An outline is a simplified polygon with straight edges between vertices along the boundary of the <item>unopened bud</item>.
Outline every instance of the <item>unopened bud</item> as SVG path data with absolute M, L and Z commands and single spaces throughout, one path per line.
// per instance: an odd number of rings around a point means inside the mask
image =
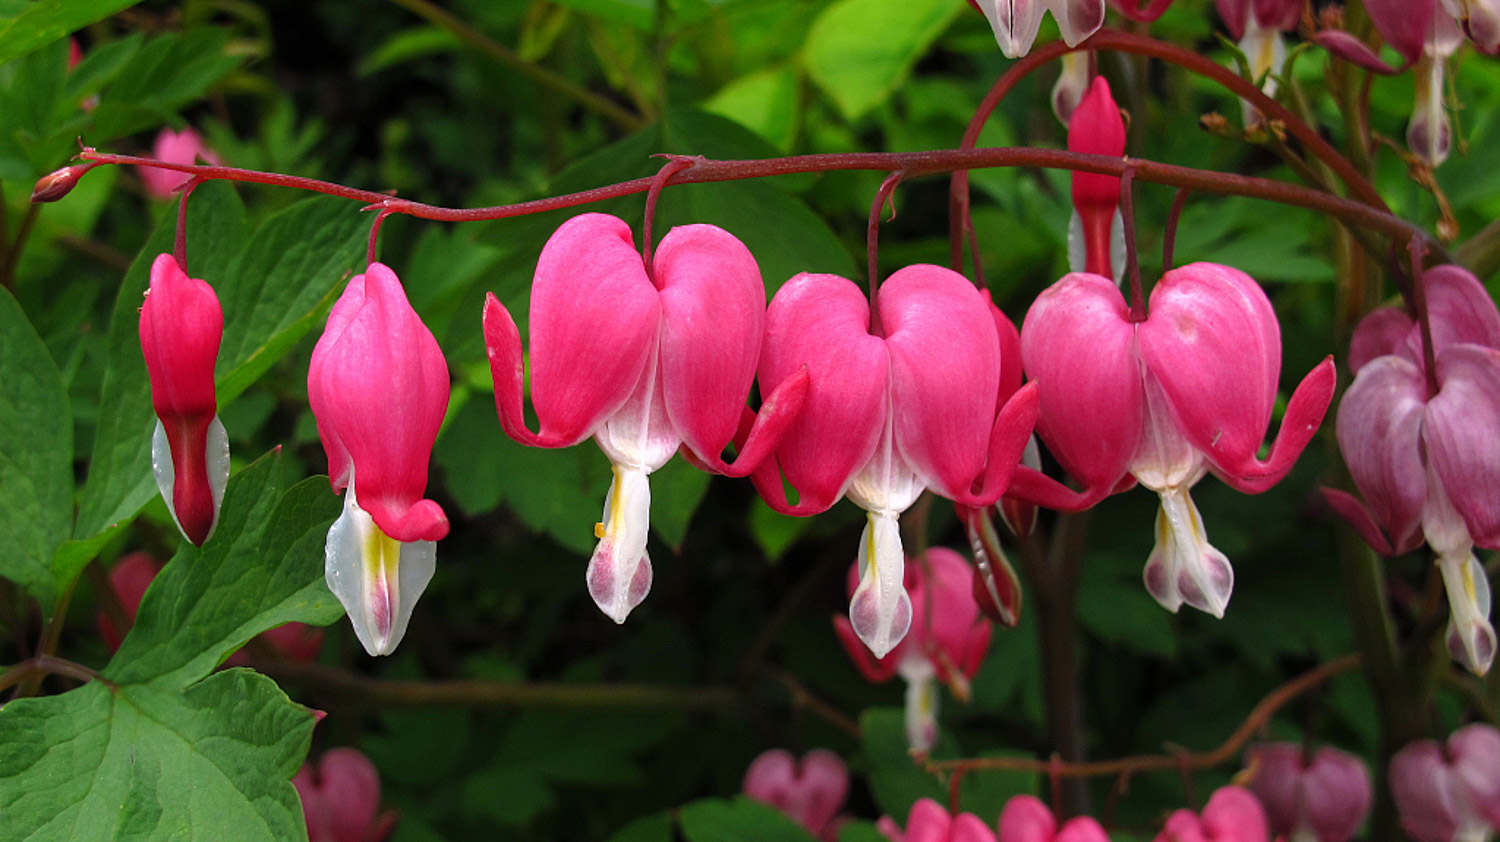
M 33 189 L 30 200 L 33 204 L 55 202 L 65 197 L 76 185 L 80 177 L 91 168 L 93 164 L 67 165 L 40 178 Z

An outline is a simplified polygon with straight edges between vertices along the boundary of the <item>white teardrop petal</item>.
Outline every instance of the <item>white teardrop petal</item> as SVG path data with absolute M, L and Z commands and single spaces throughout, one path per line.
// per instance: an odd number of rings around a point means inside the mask
M 896 516 L 883 512 L 869 512 L 860 543 L 860 582 L 850 600 L 850 621 L 856 634 L 877 658 L 885 656 L 898 645 L 908 632 L 912 616 L 911 603 L 904 586 L 904 552 Z
M 611 484 L 604 508 L 602 522 L 596 525 L 596 535 L 600 540 L 590 560 L 586 574 L 589 593 L 601 610 L 617 623 L 623 623 L 631 612 L 648 595 L 652 579 L 652 568 L 646 548 L 649 531 L 650 492 L 647 473 L 615 464 Z
M 329 530 L 326 541 L 325 577 L 330 590 L 344 607 L 358 639 L 370 655 L 385 655 L 393 652 L 404 636 L 415 604 L 429 583 L 435 570 L 435 541 L 399 542 L 384 534 L 365 511 L 358 506 L 351 474 L 342 513 Z

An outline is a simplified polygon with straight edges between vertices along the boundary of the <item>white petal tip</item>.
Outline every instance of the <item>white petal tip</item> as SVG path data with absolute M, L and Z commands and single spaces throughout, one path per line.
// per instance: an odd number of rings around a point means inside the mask
M 385 535 L 355 500 L 353 479 L 351 475 L 343 512 L 330 528 L 325 545 L 325 578 L 329 588 L 345 609 L 358 640 L 369 655 L 378 656 L 392 654 L 404 637 L 415 604 L 429 583 L 435 569 L 435 541 L 398 542 Z

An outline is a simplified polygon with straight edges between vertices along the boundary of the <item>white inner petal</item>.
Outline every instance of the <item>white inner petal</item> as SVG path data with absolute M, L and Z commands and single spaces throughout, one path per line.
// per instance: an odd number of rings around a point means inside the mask
M 344 607 L 358 639 L 370 655 L 385 655 L 393 652 L 404 636 L 416 601 L 425 590 L 435 571 L 435 541 L 399 542 L 384 534 L 366 511 L 357 505 L 352 468 L 342 513 L 329 530 L 325 544 L 325 578 L 330 590 Z
M 1491 604 L 1491 593 L 1484 569 L 1472 553 L 1467 551 L 1461 554 L 1441 554 L 1437 561 L 1444 583 L 1450 610 L 1450 618 L 1445 637 L 1452 656 L 1477 675 L 1484 676 L 1493 662 L 1496 646 L 1496 635 L 1489 619 Z
M 205 461 L 213 506 L 214 518 L 207 537 L 211 536 L 216 527 L 230 470 L 229 447 L 226 430 L 216 414 L 207 429 Z M 186 537 L 174 505 L 175 471 L 164 426 L 158 419 L 153 430 L 151 453 L 153 475 L 159 491 L 179 532 Z
M 938 685 L 930 671 L 926 676 L 908 677 L 905 695 L 905 728 L 909 749 L 914 753 L 924 754 L 930 751 L 937 742 L 939 697 Z
M 589 593 L 600 609 L 617 623 L 623 623 L 630 613 L 648 594 L 652 580 L 652 569 L 646 547 L 649 530 L 650 490 L 646 472 L 616 464 L 613 468 L 613 477 L 603 510 L 602 521 L 595 526 L 595 535 L 600 540 L 589 562 L 586 578 Z
M 1233 589 L 1233 570 L 1227 558 L 1207 541 L 1201 517 L 1187 490 L 1183 488 L 1167 488 L 1160 492 L 1161 505 L 1156 520 L 1156 543 L 1145 567 L 1144 578 L 1147 589 L 1162 606 L 1175 613 L 1184 603 L 1221 619 Z
M 877 658 L 885 656 L 901 642 L 908 632 L 912 617 L 912 606 L 904 586 L 904 552 L 896 518 L 892 513 L 871 511 L 867 516 L 867 523 L 861 535 L 859 564 L 860 582 L 850 600 L 850 621 L 856 634 Z

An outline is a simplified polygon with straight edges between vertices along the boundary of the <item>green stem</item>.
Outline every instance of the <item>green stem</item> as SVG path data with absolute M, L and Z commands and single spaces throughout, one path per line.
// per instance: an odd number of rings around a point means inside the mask
M 51 615 L 47 618 L 35 655 L 31 660 L 39 664 L 70 663 L 53 657 L 58 645 L 73 592 L 77 582 L 75 577 L 59 595 Z M 35 695 L 40 689 L 42 679 L 47 672 L 65 672 L 58 669 L 43 668 L 21 682 L 15 698 Z
M 456 15 L 426 0 L 390 0 L 395 4 L 406 9 L 454 35 L 465 43 L 545 88 L 573 100 L 610 121 L 623 130 L 636 131 L 646 124 L 643 119 L 609 100 L 594 93 L 563 76 L 527 60 L 472 27 Z
M 9 290 L 14 290 L 14 274 L 26 242 L 33 228 L 41 205 L 31 204 L 21 223 L 15 238 L 4 252 L 0 254 L 0 285 Z

